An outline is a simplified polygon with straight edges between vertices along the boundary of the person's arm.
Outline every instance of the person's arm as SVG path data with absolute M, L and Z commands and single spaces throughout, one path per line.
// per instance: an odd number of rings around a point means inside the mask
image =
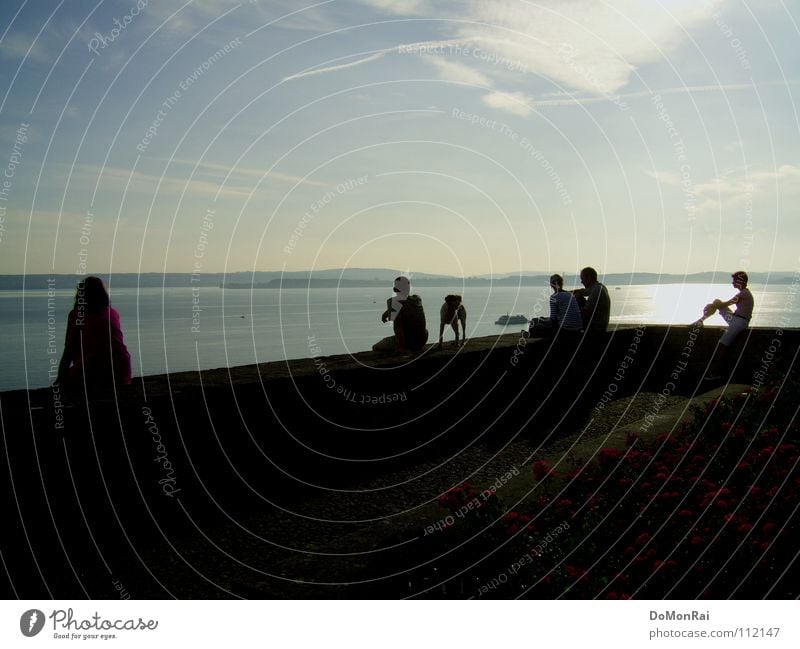
M 131 362 L 130 355 L 125 344 L 118 312 L 114 308 L 109 308 L 109 315 L 113 365 L 116 378 L 123 384 L 128 384 L 131 380 Z
M 549 322 L 551 326 L 558 326 L 558 304 L 557 293 L 552 293 L 550 297 L 549 304 L 550 309 L 549 318 Z
M 381 318 L 382 323 L 386 323 L 391 317 L 391 303 L 392 301 L 390 297 L 388 300 L 387 298 L 387 309 L 382 313 Z
M 75 322 L 76 313 L 73 309 L 68 315 L 64 349 L 60 360 L 56 383 L 59 384 L 65 383 L 68 377 L 69 368 L 76 353 L 80 353 L 79 346 L 79 336 Z
M 740 300 L 742 295 L 741 291 L 728 300 L 720 303 L 720 307 L 728 307 L 732 305 L 737 304 Z
M 393 328 L 396 339 L 396 351 L 406 351 L 406 341 L 403 315 L 402 317 L 402 310 L 395 319 Z
M 740 293 L 738 293 L 727 301 L 716 299 L 711 303 L 712 310 L 716 310 L 725 309 L 735 304 L 739 301 L 740 297 Z

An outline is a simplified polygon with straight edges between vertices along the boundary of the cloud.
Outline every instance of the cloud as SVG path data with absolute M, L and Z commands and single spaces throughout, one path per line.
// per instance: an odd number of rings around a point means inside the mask
M 741 214 L 742 210 L 752 213 L 755 201 L 766 201 L 766 204 L 775 204 L 776 196 L 800 195 L 800 165 L 785 164 L 773 169 L 753 171 L 747 174 L 740 172 L 729 172 L 705 181 L 689 185 L 684 185 L 680 174 L 655 170 L 645 170 L 645 174 L 656 180 L 661 184 L 673 187 L 680 187 L 683 192 L 692 194 L 695 198 L 695 212 L 698 217 L 716 217 L 721 214 Z
M 450 61 L 441 57 L 429 56 L 424 57 L 437 69 L 441 78 L 450 81 L 471 85 L 491 87 L 493 83 L 487 76 L 462 63 Z
M 521 116 L 526 116 L 532 111 L 528 105 L 529 99 L 524 93 L 518 92 L 507 92 L 495 91 L 481 97 L 482 101 L 488 106 Z
M 40 63 L 50 63 L 51 56 L 46 50 L 42 43 L 42 39 L 40 37 L 33 43 L 33 36 L 25 34 L 21 32 L 8 32 L 0 43 L 0 53 L 3 57 L 18 60 L 26 59 Z
M 400 15 L 412 15 L 429 14 L 432 8 L 430 3 L 425 0 L 365 0 L 365 3 L 377 9 Z
M 355 61 L 321 68 L 314 68 L 282 78 L 282 81 L 288 81 L 310 76 L 336 71 L 361 65 L 381 58 L 385 55 L 386 51 L 381 51 Z
M 77 165 L 72 176 L 72 182 L 95 184 L 99 175 L 102 189 L 106 191 L 124 191 L 127 186 L 127 192 L 134 193 L 144 192 L 150 194 L 157 190 L 161 194 L 179 194 L 185 191 L 187 195 L 200 195 L 246 197 L 253 195 L 255 183 L 234 185 L 227 182 L 223 188 L 222 183 L 183 176 L 174 176 L 149 174 L 139 171 L 132 173 L 130 169 L 106 166 L 102 167 L 94 165 Z M 262 185 L 258 192 L 265 191 Z
M 213 176 L 217 177 L 230 175 L 234 178 L 238 177 L 264 179 L 267 170 L 263 168 L 254 168 L 238 167 L 232 168 L 228 165 L 219 164 L 202 161 L 175 158 L 169 161 L 173 164 L 193 167 L 195 175 Z M 326 188 L 330 188 L 330 183 L 305 179 L 299 176 L 270 171 L 265 180 L 272 180 L 294 184 L 301 184 Z M 167 162 L 166 158 L 159 161 Z
M 673 0 L 663 8 L 632 0 L 610 0 L 601 4 L 591 0 L 541 0 L 533 4 L 516 0 L 465 0 L 445 2 L 396 2 L 392 0 L 361 0 L 381 12 L 437 18 L 450 37 L 475 44 L 499 60 L 516 61 L 528 73 L 547 76 L 554 82 L 565 87 L 598 95 L 614 93 L 622 89 L 638 66 L 662 59 L 688 38 L 687 31 L 711 18 L 721 0 L 698 3 L 693 0 Z M 495 66 L 499 77 L 505 71 L 501 66 Z

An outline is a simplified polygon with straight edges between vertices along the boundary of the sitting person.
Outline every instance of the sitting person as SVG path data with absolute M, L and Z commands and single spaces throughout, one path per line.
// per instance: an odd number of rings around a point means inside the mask
M 68 316 L 64 351 L 59 364 L 57 383 L 72 388 L 85 385 L 97 387 L 131 383 L 131 359 L 123 338 L 118 311 L 111 307 L 108 293 L 102 280 L 90 275 L 78 283 L 74 305 Z
M 443 304 L 440 310 L 440 327 L 438 349 L 442 348 L 444 331 L 447 325 L 451 326 L 455 333 L 455 345 L 466 344 L 466 335 L 465 331 L 466 323 L 466 310 L 463 304 L 461 295 L 455 295 L 451 294 L 446 296 Z M 459 321 L 461 325 L 462 337 L 461 343 L 459 342 Z
M 563 277 L 557 274 L 550 276 L 550 286 L 553 291 L 549 301 L 550 313 L 549 318 L 536 318 L 532 321 L 529 332 L 531 336 L 539 334 L 553 334 L 559 331 L 568 332 L 581 332 L 583 325 L 580 308 L 574 294 L 563 290 Z
M 410 295 L 410 281 L 404 275 L 395 279 L 393 290 L 395 295 L 387 300 L 387 309 L 383 313 L 381 317 L 382 322 L 393 321 L 394 335 L 384 338 L 373 346 L 373 351 L 382 352 L 396 352 L 401 353 L 418 351 L 424 347 L 428 338 L 428 332 L 426 328 L 426 321 L 421 299 L 418 295 Z
M 747 286 L 749 278 L 745 271 L 737 271 L 731 275 L 732 284 L 739 292 L 727 301 L 717 299 L 704 307 L 704 317 L 695 324 L 700 325 L 703 321 L 717 312 L 729 325 L 720 339 L 717 354 L 717 369 L 706 376 L 706 380 L 718 380 L 729 373 L 728 360 L 729 349 L 737 339 L 741 333 L 747 329 L 754 310 L 754 298 Z M 730 305 L 736 305 L 736 312 L 731 311 Z
M 580 281 L 585 287 L 581 289 L 574 289 L 572 292 L 578 300 L 582 315 L 584 331 L 588 334 L 606 333 L 610 318 L 610 298 L 606 287 L 598 281 L 597 271 L 591 267 L 586 267 L 580 271 Z

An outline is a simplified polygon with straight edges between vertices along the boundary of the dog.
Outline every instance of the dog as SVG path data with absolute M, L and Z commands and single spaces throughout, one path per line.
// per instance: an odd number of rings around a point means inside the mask
M 442 349 L 444 330 L 448 325 L 452 327 L 455 333 L 455 343 L 457 346 L 466 344 L 466 309 L 462 301 L 462 295 L 450 295 L 444 297 L 444 303 L 440 310 L 440 327 L 438 349 Z M 461 339 L 459 339 L 459 321 L 461 325 Z

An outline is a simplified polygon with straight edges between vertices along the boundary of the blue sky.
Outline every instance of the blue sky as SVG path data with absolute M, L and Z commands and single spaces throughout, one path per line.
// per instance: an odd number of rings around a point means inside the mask
M 411 271 L 469 275 L 537 270 L 574 271 L 587 264 L 603 272 L 640 271 L 678 273 L 712 270 L 793 271 L 798 268 L 800 177 L 800 9 L 797 2 L 584 2 L 361 0 L 320 2 L 196 0 L 192 1 L 30 2 L 6 0 L 0 30 L 0 273 L 206 272 L 351 267 L 393 267 Z

